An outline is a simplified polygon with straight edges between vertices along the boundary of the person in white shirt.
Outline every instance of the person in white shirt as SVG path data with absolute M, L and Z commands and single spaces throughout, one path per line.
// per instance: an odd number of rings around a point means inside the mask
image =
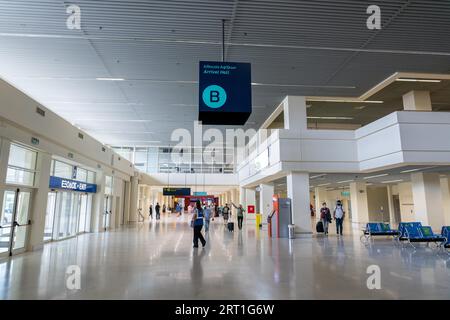
M 336 226 L 337 234 L 342 236 L 343 234 L 343 222 L 345 215 L 345 213 L 341 200 L 337 200 L 335 209 L 334 210 L 334 218 L 336 221 Z

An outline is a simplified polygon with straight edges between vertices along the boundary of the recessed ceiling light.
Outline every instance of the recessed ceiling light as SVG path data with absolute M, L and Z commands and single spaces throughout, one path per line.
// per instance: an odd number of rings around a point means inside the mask
M 398 78 L 400 79 L 396 79 L 396 81 L 411 82 L 424 82 L 437 83 L 441 82 L 441 80 L 433 79 L 414 79 L 402 78 Z
M 386 174 L 382 174 L 371 176 L 365 177 L 362 179 L 368 179 L 381 177 L 386 176 L 388 176 L 387 172 Z

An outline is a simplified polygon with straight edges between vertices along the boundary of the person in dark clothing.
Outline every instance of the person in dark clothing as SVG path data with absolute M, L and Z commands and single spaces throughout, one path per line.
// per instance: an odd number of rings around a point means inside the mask
M 153 212 L 153 207 L 150 203 L 149 212 L 149 218 L 152 219 L 154 218 L 152 216 Z
M 326 202 L 324 202 L 320 211 L 320 218 L 323 224 L 324 231 L 325 235 L 328 235 L 328 226 L 331 221 L 331 214 L 330 210 L 327 206 Z
M 155 207 L 156 215 L 156 219 L 159 220 L 160 218 L 160 208 L 161 208 L 158 202 Z
M 201 232 L 204 222 L 204 214 L 200 201 L 196 201 L 196 207 L 193 214 L 191 223 L 193 227 L 193 246 L 194 248 L 198 248 L 198 240 L 202 241 L 201 242 L 203 247 L 205 247 L 206 243 L 206 241 L 203 236 Z

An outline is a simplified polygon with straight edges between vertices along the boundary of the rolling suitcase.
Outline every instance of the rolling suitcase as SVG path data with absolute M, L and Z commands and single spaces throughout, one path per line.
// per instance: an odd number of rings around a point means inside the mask
M 324 229 L 322 221 L 318 221 L 316 225 L 316 231 L 319 233 L 323 233 L 324 231 Z
M 227 227 L 228 227 L 228 231 L 231 232 L 235 231 L 234 230 L 234 222 L 228 222 Z

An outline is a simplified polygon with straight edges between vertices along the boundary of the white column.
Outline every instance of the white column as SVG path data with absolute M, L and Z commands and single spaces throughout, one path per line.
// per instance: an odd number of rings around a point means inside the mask
M 328 208 L 332 209 L 332 204 L 327 201 L 327 192 L 325 187 L 316 187 L 315 190 L 315 202 L 316 216 L 316 220 L 320 220 L 320 208 L 322 207 L 322 203 L 325 202 L 327 202 L 327 204 Z
M 444 222 L 446 226 L 450 225 L 450 180 L 448 176 L 444 177 L 446 178 L 441 178 L 441 186 L 443 201 Z
M 395 210 L 393 200 L 392 186 L 388 184 L 387 188 L 388 204 L 389 216 L 389 220 L 391 227 L 395 224 L 399 223 L 399 221 L 396 221 L 395 216 Z
M 248 206 L 251 205 L 255 206 L 255 210 L 256 208 L 256 190 L 254 189 L 250 189 L 246 188 L 245 191 L 245 210 L 248 210 Z M 246 217 L 254 220 L 256 218 L 255 214 L 248 214 L 248 212 L 247 211 Z
M 302 172 L 291 172 L 287 177 L 287 190 L 288 196 L 291 200 L 292 206 L 292 223 L 295 224 L 296 233 L 312 233 L 311 223 L 310 204 L 309 179 L 309 174 Z
M 352 209 L 352 222 L 363 224 L 369 222 L 368 202 L 367 197 L 367 188 L 365 182 L 351 182 L 350 185 L 350 193 Z M 343 208 L 347 211 L 348 211 L 348 208 Z
M 403 183 L 399 183 L 398 186 L 400 206 L 401 217 L 401 221 L 404 222 L 410 222 L 415 221 L 414 206 L 412 188 L 412 184 L 409 182 L 405 182 Z
M 403 104 L 404 110 L 419 111 L 432 111 L 432 107 L 431 103 L 430 92 L 428 91 L 411 91 L 403 95 Z
M 273 209 L 273 202 L 274 188 L 273 184 L 261 184 L 260 187 L 260 209 L 262 216 L 262 223 L 265 224 L 267 223 L 267 218 Z
M 444 224 L 444 218 L 443 205 L 439 174 L 435 173 L 420 173 L 411 174 L 412 187 L 415 213 L 415 218 L 424 225 L 429 225 L 436 231 L 440 231 L 440 229 Z
M 246 206 L 246 189 L 242 187 L 239 187 L 239 203 L 243 205 L 244 209 Z
M 42 248 L 45 225 L 46 212 L 49 187 L 49 181 L 51 166 L 51 155 L 43 152 L 39 152 L 37 162 L 38 173 L 36 177 L 36 185 L 37 189 L 33 192 L 31 217 L 30 218 L 32 222 L 30 229 L 30 236 L 28 244 L 28 250 L 36 250 Z
M 138 199 L 139 193 L 138 176 L 133 176 L 130 183 L 131 187 L 130 194 L 130 209 L 129 222 L 137 222 L 137 213 Z
M 307 120 L 306 101 L 305 97 L 301 96 L 287 96 L 283 102 L 284 124 L 284 128 L 292 131 L 296 131 L 300 132 L 307 129 Z
M 96 177 L 97 191 L 93 197 L 93 208 L 91 222 L 91 228 L 94 232 L 98 232 L 103 230 L 104 209 L 105 185 L 105 174 L 101 171 L 96 171 Z
M 124 224 L 128 224 L 129 220 L 130 212 L 130 201 L 131 189 L 131 185 L 129 181 L 125 182 L 124 181 L 125 195 L 125 200 L 124 198 L 125 203 Z

